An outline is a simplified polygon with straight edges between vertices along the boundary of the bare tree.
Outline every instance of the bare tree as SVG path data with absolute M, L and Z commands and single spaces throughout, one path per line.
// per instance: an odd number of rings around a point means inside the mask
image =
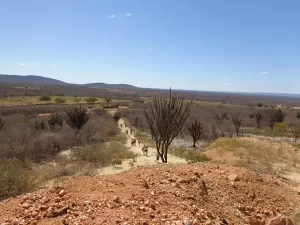
M 215 120 L 218 125 L 219 125 L 223 124 L 224 120 L 228 120 L 228 116 L 226 112 L 222 112 L 221 114 L 217 113 L 214 115 Z
M 242 119 L 240 115 L 241 114 L 235 114 L 237 115 L 232 115 L 232 121 L 235 127 L 236 135 L 239 136 L 240 126 L 241 128 L 242 123 Z
M 192 137 L 193 141 L 193 147 L 196 147 L 196 143 L 202 138 L 203 132 L 203 126 L 201 122 L 196 119 L 195 118 L 194 122 L 192 122 L 188 128 L 189 133 Z
M 144 113 L 150 128 L 152 137 L 156 143 L 157 155 L 157 160 L 161 159 L 163 163 L 167 163 L 167 159 L 168 149 L 174 138 L 178 135 L 190 113 L 190 111 L 193 100 L 186 104 L 184 102 L 184 97 L 182 96 L 172 95 L 170 88 L 170 98 L 168 99 L 161 97 L 154 97 L 153 101 L 149 110 L 145 110 Z
M 256 127 L 259 128 L 260 128 L 261 122 L 261 121 L 263 118 L 263 117 L 260 111 L 256 111 L 256 113 L 255 111 L 253 115 L 252 113 L 252 118 L 254 118 L 256 123 Z M 251 119 L 250 115 L 249 116 Z

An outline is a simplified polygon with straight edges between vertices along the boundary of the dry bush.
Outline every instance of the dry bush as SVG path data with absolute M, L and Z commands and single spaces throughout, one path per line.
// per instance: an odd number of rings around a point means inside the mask
M 35 119 L 30 123 L 30 127 L 33 129 L 39 130 L 43 130 L 47 129 L 46 121 L 42 120 L 39 120 Z
M 205 154 L 213 160 L 217 159 L 218 160 L 226 162 L 232 165 L 237 165 L 252 169 L 258 172 L 271 173 L 271 174 L 278 173 L 282 173 L 282 171 L 287 171 L 295 169 L 299 169 L 297 165 L 300 163 L 300 156 L 296 153 L 299 149 L 299 145 L 295 150 L 295 146 L 291 144 L 283 142 L 272 140 L 253 138 L 243 137 L 241 138 L 230 138 L 232 139 L 224 138 L 220 139 L 205 149 Z
M 5 199 L 9 197 L 13 197 L 22 194 L 22 193 L 34 190 L 40 183 L 37 173 L 35 171 L 24 166 L 20 161 L 16 160 L 9 160 L 1 159 L 0 162 L 0 201 Z
M 87 125 L 83 129 L 78 132 L 76 132 L 68 126 L 65 126 L 54 133 L 50 132 L 46 129 L 45 130 L 35 129 L 30 129 L 30 121 L 24 117 L 16 115 L 6 119 L 7 122 L 5 132 L 0 132 L 0 158 L 17 159 L 24 162 L 32 162 L 39 163 L 53 159 L 57 154 L 60 151 L 68 149 L 77 145 L 86 144 L 91 144 L 106 141 L 118 134 L 119 131 L 117 125 L 109 115 L 101 116 L 93 115 Z
M 4 138 L 1 144 L 0 157 L 4 159 L 17 159 L 23 162 L 31 162 L 38 163 L 52 159 L 61 149 L 61 147 L 59 143 L 63 141 L 60 136 L 50 136 L 43 132 L 35 131 L 37 130 L 32 130 L 27 128 L 23 128 L 22 132 L 18 132 L 18 128 L 8 130 L 5 134 L 3 134 L 1 138 Z
M 93 113 L 94 114 L 98 116 L 104 116 L 108 115 L 106 110 L 105 110 L 102 108 L 96 108 L 92 111 Z
M 293 135 L 294 141 L 295 143 L 300 137 L 300 127 L 298 123 L 297 125 L 296 125 L 290 129 L 292 130 L 291 131 Z
M 116 162 L 116 160 L 122 160 L 128 158 L 134 158 L 135 154 L 124 147 L 121 143 L 114 141 L 113 141 L 107 144 L 96 145 L 85 147 L 78 147 L 73 150 L 72 154 L 74 158 L 78 161 L 89 162 L 96 164 L 98 166 L 105 166 Z
M 189 125 L 187 129 L 188 129 L 189 133 L 192 137 L 193 141 L 193 147 L 196 147 L 196 143 L 202 138 L 204 130 L 203 129 L 203 124 L 199 121 L 196 119 L 195 118 L 194 122 L 193 122 Z
M 47 122 L 48 120 L 49 127 L 51 131 L 52 129 L 52 131 L 57 129 L 61 129 L 63 126 L 64 118 L 63 120 L 63 115 L 58 113 L 54 113 L 56 114 L 53 114 L 49 116 Z
M 240 115 L 241 114 L 235 114 L 237 115 L 232 115 L 232 121 L 234 125 L 237 137 L 238 135 L 239 137 L 240 131 L 240 129 L 242 125 L 242 119 Z
M 192 149 L 188 149 L 181 147 L 176 147 L 178 148 L 173 147 L 175 148 L 170 149 L 170 153 L 178 157 L 183 158 L 193 163 L 202 162 L 210 161 L 210 160 L 205 154 L 204 155 L 202 150 Z
M 140 108 L 135 110 L 129 109 L 124 109 L 120 111 L 121 114 L 123 118 L 126 118 L 131 125 L 136 127 L 137 129 L 136 125 L 138 125 L 138 129 L 142 131 L 149 131 L 149 127 L 146 119 L 144 115 L 144 108 Z
M 88 113 L 87 109 L 81 106 L 76 106 L 70 108 L 65 111 L 65 120 L 68 125 L 73 129 L 75 129 L 79 130 L 86 124 L 90 117 L 89 113 Z
M 32 106 L 20 106 L 4 107 L 0 107 L 0 114 L 4 116 L 8 116 L 12 115 L 17 114 L 23 115 L 27 117 L 34 117 L 38 115 L 39 114 L 54 113 L 58 113 L 63 111 L 68 108 L 68 106 L 62 105 L 44 105 L 42 106 L 36 105 Z

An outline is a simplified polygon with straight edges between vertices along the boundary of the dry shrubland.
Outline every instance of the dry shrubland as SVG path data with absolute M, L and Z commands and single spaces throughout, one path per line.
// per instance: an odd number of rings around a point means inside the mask
M 39 176 L 46 171 L 40 171 L 38 165 L 44 165 L 56 159 L 59 152 L 78 146 L 82 146 L 85 150 L 86 156 L 91 157 L 87 160 L 93 160 L 93 156 L 102 165 L 112 162 L 112 158 L 117 158 L 116 149 L 120 150 L 124 142 L 124 138 L 120 137 L 118 128 L 116 122 L 104 110 L 100 109 L 91 112 L 89 120 L 86 123 L 80 130 L 73 130 L 64 120 L 60 121 L 61 117 L 65 114 L 65 107 L 55 106 L 48 106 L 44 109 L 40 106 L 38 107 L 20 107 L 2 110 L 2 119 L 5 123 L 3 127 L 0 131 L 0 157 L 1 161 L 0 174 L 1 179 L 0 188 L 0 199 L 16 195 L 31 190 L 46 180 L 39 179 Z M 114 139 L 112 148 L 104 147 L 104 143 Z M 123 158 L 131 155 L 121 150 L 119 158 Z M 102 143 L 96 148 L 87 146 L 95 146 L 96 143 Z M 86 161 L 79 157 L 75 162 Z M 48 113 L 45 115 L 37 115 L 41 113 Z
M 181 131 L 178 138 L 185 138 L 193 139 L 189 137 L 188 124 L 189 124 L 196 119 L 201 123 L 203 130 L 202 140 L 210 142 L 222 137 L 231 137 L 236 136 L 236 131 L 234 122 L 240 122 L 241 125 L 238 131 L 241 136 L 245 134 L 250 134 L 270 136 L 280 136 L 293 137 L 295 132 L 292 131 L 300 127 L 300 121 L 297 117 L 297 111 L 290 109 L 273 109 L 260 107 L 255 105 L 250 107 L 241 105 L 229 105 L 220 103 L 218 104 L 198 102 L 195 102 L 191 109 L 190 117 Z M 149 108 L 151 104 L 145 103 L 134 103 L 127 109 L 121 110 L 122 116 L 126 118 L 128 122 L 142 132 L 150 132 L 147 122 L 144 115 L 144 110 Z M 272 130 L 270 127 L 270 119 L 273 125 Z M 138 120 L 138 123 L 136 127 L 136 120 Z M 282 113 L 282 116 L 277 114 Z M 234 118 L 240 120 L 233 120 Z

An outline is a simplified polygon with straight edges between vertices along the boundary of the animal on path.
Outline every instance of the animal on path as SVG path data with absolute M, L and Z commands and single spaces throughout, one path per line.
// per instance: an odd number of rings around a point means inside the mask
M 136 139 L 132 138 L 131 140 L 131 144 L 132 146 L 136 145 Z
M 147 156 L 148 152 L 148 146 L 144 145 L 142 148 L 143 155 Z

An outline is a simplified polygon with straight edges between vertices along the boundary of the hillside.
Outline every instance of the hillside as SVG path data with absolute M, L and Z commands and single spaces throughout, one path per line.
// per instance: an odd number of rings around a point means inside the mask
M 41 76 L 31 75 L 24 76 L 18 75 L 6 75 L 0 74 L 0 82 L 4 83 L 17 84 L 24 84 L 43 85 L 63 85 L 68 84 L 64 82 L 59 80 Z
M 24 76 L 18 75 L 8 75 L 0 74 L 0 83 L 13 84 L 23 84 L 44 85 L 74 85 L 78 86 L 78 84 L 72 84 L 64 82 L 60 80 L 50 78 L 41 76 L 31 75 Z M 89 83 L 87 84 L 83 84 L 83 85 L 88 87 L 107 88 L 128 89 L 138 88 L 134 86 L 126 84 L 117 84 L 97 83 Z
M 85 86 L 93 87 L 102 88 L 110 88 L 125 89 L 129 89 L 138 88 L 132 85 L 124 84 L 115 84 L 99 83 L 87 83 L 89 84 L 85 84 Z
M 298 193 L 279 181 L 265 176 L 260 175 L 246 169 L 221 165 L 202 164 L 188 165 L 161 165 L 141 167 L 119 174 L 99 177 L 83 177 L 73 178 L 58 186 L 22 196 L 0 203 L 0 221 L 4 224 L 26 224 L 137 224 L 145 225 L 154 224 L 191 224 L 223 225 L 234 224 L 239 225 L 244 224 L 279 225 L 294 224 L 286 219 L 279 216 L 284 215 L 293 217 L 299 208 L 300 197 Z M 276 223 L 281 220 L 286 222 Z

